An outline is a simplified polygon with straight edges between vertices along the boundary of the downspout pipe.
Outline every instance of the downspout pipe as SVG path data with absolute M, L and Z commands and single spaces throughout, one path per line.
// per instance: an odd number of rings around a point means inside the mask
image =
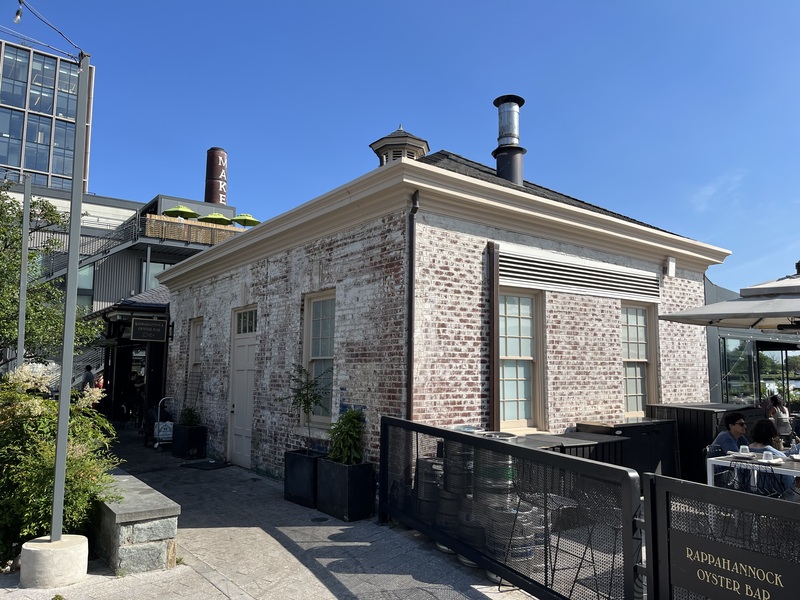
M 415 319 L 415 270 L 416 230 L 416 215 L 419 209 L 419 193 L 417 189 L 412 196 L 412 204 L 408 219 L 408 271 L 407 294 L 407 325 L 406 338 L 407 342 L 406 383 L 406 420 L 413 421 L 414 415 L 413 407 L 414 387 L 414 341 Z

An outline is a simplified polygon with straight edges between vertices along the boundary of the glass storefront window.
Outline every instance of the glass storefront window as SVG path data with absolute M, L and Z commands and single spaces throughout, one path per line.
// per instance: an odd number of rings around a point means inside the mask
M 745 340 L 733 338 L 720 338 L 722 363 L 721 367 L 724 374 L 722 384 L 723 388 L 722 393 L 723 401 L 747 404 L 752 404 L 757 401 L 758 389 L 754 367 L 754 342 L 750 340 Z

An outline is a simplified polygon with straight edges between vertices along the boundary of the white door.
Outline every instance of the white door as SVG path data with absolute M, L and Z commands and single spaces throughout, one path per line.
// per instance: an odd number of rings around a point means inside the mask
M 250 468 L 251 444 L 253 417 L 253 404 L 255 373 L 256 334 L 254 333 L 240 334 L 234 336 L 232 364 L 233 368 L 230 434 L 229 459 L 232 463 L 246 468 Z

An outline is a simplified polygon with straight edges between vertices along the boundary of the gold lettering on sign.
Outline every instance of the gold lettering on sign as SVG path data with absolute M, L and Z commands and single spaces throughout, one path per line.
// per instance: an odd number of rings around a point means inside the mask
M 759 567 L 712 554 L 704 551 L 695 550 L 686 546 L 686 558 L 690 561 L 699 563 L 735 575 L 748 578 L 782 588 L 784 587 L 781 574 Z M 760 600 L 771 600 L 771 594 L 768 590 L 753 586 L 749 583 L 742 583 L 725 575 L 701 568 L 697 568 L 696 576 L 699 581 L 731 591 L 739 595 Z
M 724 557 L 719 557 L 703 551 L 696 551 L 686 546 L 686 558 L 691 561 L 698 562 L 738 575 L 744 576 L 782 588 L 784 587 L 781 574 L 770 571 L 741 562 L 733 562 L 729 559 Z

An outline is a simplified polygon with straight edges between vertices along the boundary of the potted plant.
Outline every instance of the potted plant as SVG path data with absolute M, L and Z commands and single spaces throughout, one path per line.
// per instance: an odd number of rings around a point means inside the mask
M 354 521 L 370 517 L 374 511 L 375 473 L 372 463 L 363 462 L 363 440 L 364 424 L 362 411 L 350 407 L 330 428 L 330 446 L 327 458 L 319 460 L 317 470 L 317 509 L 325 513 L 345 521 Z
M 317 494 L 317 460 L 325 454 L 312 449 L 312 434 L 310 416 L 315 408 L 323 405 L 325 390 L 322 380 L 329 370 L 315 376 L 300 364 L 296 364 L 291 376 L 290 395 L 285 398 L 290 400 L 291 406 L 304 418 L 307 429 L 305 448 L 284 452 L 284 499 L 312 508 L 316 508 Z
M 207 427 L 203 425 L 199 411 L 193 407 L 185 407 L 180 411 L 178 423 L 173 426 L 172 447 L 172 455 L 186 459 L 194 459 L 205 458 L 206 454 Z

